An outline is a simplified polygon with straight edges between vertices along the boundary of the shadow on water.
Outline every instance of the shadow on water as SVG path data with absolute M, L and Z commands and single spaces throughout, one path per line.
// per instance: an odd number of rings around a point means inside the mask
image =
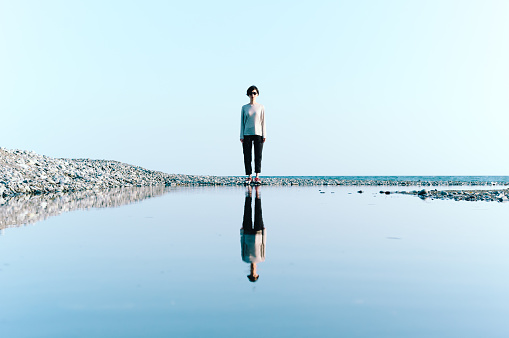
M 170 187 L 160 186 L 151 186 L 147 187 L 140 187 L 118 188 L 107 190 L 91 190 L 72 193 L 59 193 L 39 195 L 27 195 L 17 196 L 6 199 L 0 198 L 0 230 L 16 227 L 28 224 L 33 224 L 59 214 L 76 210 L 84 210 L 94 208 L 104 208 L 117 207 L 141 201 L 150 198 L 164 195 L 172 189 Z
M 255 282 L 258 280 L 259 276 L 257 272 L 257 263 L 265 261 L 266 232 L 263 221 L 260 191 L 260 186 L 255 186 L 255 199 L 254 203 L 255 207 L 254 218 L 254 222 L 253 224 L 252 211 L 252 198 L 253 192 L 251 187 L 248 188 L 245 199 L 243 220 L 242 227 L 240 231 L 241 239 L 241 255 L 243 261 L 250 264 L 250 274 L 247 276 L 250 282 Z

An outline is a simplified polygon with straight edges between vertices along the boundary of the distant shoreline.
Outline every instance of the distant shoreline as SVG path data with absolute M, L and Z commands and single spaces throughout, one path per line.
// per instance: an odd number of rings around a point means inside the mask
M 24 194 L 36 195 L 50 193 L 61 193 L 129 187 L 162 186 L 240 186 L 244 185 L 244 176 L 220 176 L 169 174 L 111 160 L 67 159 L 52 158 L 29 151 L 0 149 L 0 197 L 14 196 Z M 274 177 L 262 177 L 262 185 L 275 186 L 414 186 L 419 187 L 456 186 L 509 186 L 509 177 L 501 176 L 388 176 L 345 176 L 327 177 L 291 176 L 285 177 L 278 176 Z

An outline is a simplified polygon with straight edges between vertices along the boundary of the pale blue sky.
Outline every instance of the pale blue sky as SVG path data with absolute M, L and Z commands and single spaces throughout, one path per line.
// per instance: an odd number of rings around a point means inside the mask
M 509 157 L 507 153 L 509 116 L 509 1 L 252 1 L 46 1 L 0 0 L 0 146 L 34 151 L 54 157 L 112 159 L 170 173 L 243 175 L 242 153 L 239 139 L 240 107 L 249 101 L 244 92 L 252 84 L 258 85 L 261 94 L 258 101 L 266 106 L 268 139 L 264 150 L 263 175 L 509 175 Z

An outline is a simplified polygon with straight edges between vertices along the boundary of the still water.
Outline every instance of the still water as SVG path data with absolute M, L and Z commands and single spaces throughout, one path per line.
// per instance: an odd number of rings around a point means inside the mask
M 0 337 L 504 337 L 508 336 L 509 272 L 507 260 L 509 256 L 509 204 L 480 202 L 424 201 L 414 196 L 378 194 L 379 188 L 362 187 L 364 194 L 358 194 L 359 187 L 261 187 L 257 198 L 255 190 L 249 198 L 246 188 L 223 187 L 219 188 L 138 189 L 122 190 L 88 196 L 76 195 L 11 199 L 0 206 L 2 234 L 0 241 Z

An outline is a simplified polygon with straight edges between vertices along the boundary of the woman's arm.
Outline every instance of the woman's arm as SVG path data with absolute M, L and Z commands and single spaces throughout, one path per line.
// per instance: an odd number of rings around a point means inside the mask
M 244 122 L 243 106 L 241 109 L 241 118 L 240 135 L 240 141 L 243 142 L 244 137 L 245 121 Z
M 261 115 L 262 133 L 263 142 L 265 142 L 266 138 L 266 130 L 265 115 L 265 111 L 264 106 L 262 106 Z

